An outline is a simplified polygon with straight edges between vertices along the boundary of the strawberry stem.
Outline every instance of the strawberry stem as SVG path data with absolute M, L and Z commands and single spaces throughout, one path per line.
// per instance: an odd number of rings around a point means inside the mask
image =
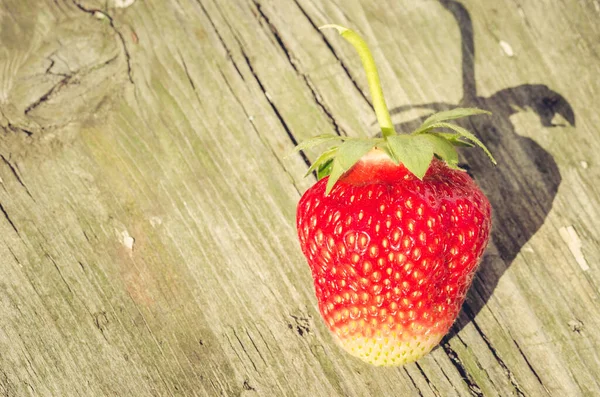
M 319 29 L 333 28 L 354 47 L 361 59 L 368 81 L 378 122 L 384 138 L 352 138 L 331 134 L 321 135 L 303 142 L 295 147 L 295 151 L 308 149 L 326 142 L 342 140 L 342 143 L 331 148 L 315 160 L 309 171 L 317 170 L 318 178 L 328 176 L 325 195 L 328 195 L 338 180 L 364 156 L 374 148 L 381 150 L 396 164 L 402 163 L 417 179 L 423 179 L 434 157 L 440 158 L 451 168 L 458 169 L 458 155 L 455 146 L 480 146 L 495 165 L 495 160 L 480 140 L 469 131 L 449 121 L 477 114 L 489 114 L 488 111 L 472 108 L 457 108 L 433 114 L 427 118 L 419 128 L 410 134 L 396 134 L 383 94 L 376 66 L 372 55 L 365 41 L 355 32 L 342 26 L 330 24 Z
M 359 56 L 366 74 L 370 90 L 377 119 L 384 138 L 391 136 L 396 135 L 384 97 L 377 69 L 372 55 L 366 43 L 356 32 L 341 26 L 333 24 L 329 24 L 320 27 L 319 29 L 333 28 L 337 30 L 341 36 L 353 45 Z

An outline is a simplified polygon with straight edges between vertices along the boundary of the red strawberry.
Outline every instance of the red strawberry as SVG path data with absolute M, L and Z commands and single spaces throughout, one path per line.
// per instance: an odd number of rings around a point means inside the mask
M 307 191 L 300 200 L 297 211 L 297 227 L 301 247 L 312 271 L 319 309 L 327 325 L 343 348 L 359 358 L 376 365 L 401 365 L 418 359 L 436 346 L 448 331 L 457 316 L 489 238 L 491 223 L 491 208 L 488 200 L 468 175 L 457 167 L 458 159 L 454 146 L 474 143 L 486 149 L 471 133 L 446 121 L 473 114 L 486 113 L 476 109 L 461 109 L 435 114 L 426 120 L 420 128 L 408 135 L 399 135 L 394 131 L 381 91 L 375 66 L 364 41 L 352 31 L 335 25 L 327 25 L 334 27 L 357 48 L 365 66 L 377 114 L 382 130 L 383 138 L 355 139 L 333 136 L 320 136 L 299 145 L 298 150 L 335 139 L 345 139 L 342 144 L 327 151 L 315 162 L 309 171 L 317 168 L 319 176 L 327 175 Z

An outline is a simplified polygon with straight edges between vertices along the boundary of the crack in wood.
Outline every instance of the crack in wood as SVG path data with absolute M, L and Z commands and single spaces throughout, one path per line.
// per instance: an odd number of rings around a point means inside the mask
M 302 13 L 307 19 L 311 25 L 318 33 L 321 37 L 323 41 L 326 45 L 333 55 L 337 60 L 349 79 L 365 101 L 373 110 L 374 108 L 370 99 L 360 87 L 350 72 L 349 68 L 347 67 L 325 35 L 318 27 L 313 20 L 305 10 L 299 3 L 298 0 L 293 0 Z
M 21 263 L 14 252 L 13 251 L 10 247 L 10 246 L 7 245 L 6 247 L 7 247 L 11 255 L 17 264 L 21 265 Z M 19 312 L 21 312 L 20 308 L 15 304 L 15 306 Z
M 16 170 L 12 165 L 4 156 L 0 154 L 0 157 L 4 162 L 10 169 L 15 177 L 19 183 L 25 190 L 31 199 L 35 202 L 35 200 L 31 194 L 27 187 L 22 180 Z
M 242 102 L 235 93 L 224 73 L 219 68 L 218 70 L 230 92 L 236 100 L 244 113 L 244 114 L 248 119 L 259 139 L 265 147 L 269 148 L 274 157 L 281 167 L 284 172 L 290 177 L 292 184 L 297 192 L 301 196 L 300 190 L 296 184 L 293 175 L 288 172 L 280 158 L 273 149 L 268 143 L 264 141 L 262 136 L 253 121 L 251 116 L 247 112 Z
M 285 121 L 274 102 L 272 100 L 254 69 L 247 54 L 243 50 L 241 46 L 240 46 L 243 57 L 251 73 L 254 77 L 265 97 L 269 103 L 274 113 L 283 127 L 294 146 L 299 145 L 293 134 L 290 128 Z M 311 162 L 303 152 L 300 152 L 300 154 L 307 167 L 311 167 Z
M 441 397 L 441 395 L 433 383 L 425 373 L 421 366 L 416 362 L 415 361 L 415 365 L 431 390 L 436 396 Z M 456 389 L 452 383 L 450 381 L 450 383 L 455 390 L 457 390 Z M 419 393 L 421 393 L 420 391 L 419 389 Z
M 404 368 L 404 371 L 407 376 L 411 382 L 417 392 L 419 397 L 424 397 L 423 393 L 421 391 L 416 383 L 406 368 Z
M 459 390 L 453 382 L 453 381 L 450 377 L 447 372 L 448 367 L 444 365 L 445 366 L 439 366 L 440 371 L 446 380 L 450 385 L 454 391 L 456 395 L 460 394 Z
M 474 363 L 480 371 L 484 374 L 485 374 L 485 378 L 486 378 L 492 382 L 492 384 L 494 383 L 492 378 L 489 373 L 486 367 L 482 366 L 481 362 L 476 358 L 475 357 Z M 463 340 L 459 333 L 456 334 L 456 339 L 462 344 L 465 350 L 465 351 L 469 351 L 469 347 L 467 343 Z M 507 379 L 508 377 L 511 382 L 510 378 L 506 373 L 506 371 L 504 371 L 507 376 Z
M 25 109 L 24 114 L 27 115 L 36 108 L 40 105 L 49 100 L 54 93 L 60 91 L 64 87 L 69 84 L 69 83 L 74 76 L 74 74 L 68 75 L 62 79 L 56 84 L 49 89 L 48 91 L 35 101 L 32 103 Z
M 54 56 L 56 52 L 55 50 L 47 59 L 50 61 L 50 64 L 45 71 L 44 74 L 55 76 L 67 77 L 68 75 L 69 74 L 61 73 L 56 73 L 52 71 L 52 67 L 53 68 L 55 64 L 55 60 L 51 58 L 50 57 Z
M 7 126 L 10 130 L 14 132 L 19 133 L 19 132 L 24 133 L 28 136 L 32 136 L 33 134 L 33 132 L 24 128 L 20 127 L 17 126 L 9 122 L 8 121 Z
M 225 336 L 227 340 L 228 341 L 230 346 L 235 354 L 238 358 L 241 363 L 242 363 L 243 365 L 244 361 L 233 344 L 231 340 L 227 334 L 225 334 Z M 239 339 L 238 340 L 239 342 Z
M 240 77 L 245 81 L 244 77 L 236 63 L 233 57 L 232 52 L 225 42 L 219 31 L 216 27 L 216 25 L 213 21 L 208 12 L 200 0 L 197 0 L 197 2 L 202 9 L 204 13 L 216 34 L 222 46 L 225 50 L 228 58 L 231 62 Z M 231 30 L 231 26 L 227 23 L 230 28 Z
M 187 78 L 190 84 L 199 103 L 201 104 L 203 103 L 200 96 L 197 91 L 196 86 L 188 70 L 187 65 L 184 58 L 181 53 L 177 50 L 178 53 Z
M 99 331 L 105 340 L 105 341 L 109 342 L 107 337 L 105 334 L 105 330 L 109 324 L 109 320 L 106 311 L 100 311 L 92 314 L 86 307 L 86 309 L 91 316 L 92 316 L 94 320 L 94 324 Z M 83 306 L 83 301 L 82 304 Z
M 458 356 L 458 354 L 453 350 L 448 342 L 441 344 L 444 351 L 445 351 L 451 362 L 462 378 L 467 385 L 473 395 L 479 397 L 484 397 L 482 390 L 465 367 Z
M 189 82 L 193 89 L 197 97 L 198 97 L 195 84 L 189 73 L 186 62 L 185 62 L 184 58 L 183 58 L 180 53 L 180 59 L 184 68 L 184 70 Z M 201 103 L 200 98 L 198 98 L 198 99 Z
M 247 391 L 256 391 L 256 389 L 250 385 L 249 380 L 250 379 L 245 379 L 243 383 L 243 389 Z
M 27 137 L 30 137 L 35 133 L 32 131 L 16 125 L 12 123 L 11 122 L 10 120 L 2 110 L 1 106 L 0 108 L 0 114 L 1 118 L 6 120 L 6 127 L 4 128 L 8 128 L 11 131 L 17 133 L 23 133 L 27 135 Z
M 267 363 L 262 354 L 255 343 L 252 337 L 247 329 L 244 329 L 245 332 L 253 346 L 259 355 L 264 364 L 267 365 Z
M 73 292 L 70 286 L 64 277 L 61 270 L 56 262 L 49 253 L 45 251 L 42 246 L 42 250 L 43 250 L 46 257 L 51 261 L 68 290 L 71 295 L 73 295 Z
M 262 10 L 262 6 L 257 1 L 253 0 L 255 6 L 258 13 L 268 26 L 276 41 L 284 53 L 288 61 L 296 73 L 302 78 L 309 89 L 317 105 L 324 113 L 331 124 L 332 124 L 336 134 L 340 136 L 346 136 L 347 134 L 340 128 L 331 112 L 323 102 L 321 96 L 312 82 L 307 75 L 300 71 L 297 65 L 297 62 L 290 51 L 285 44 L 278 30 Z
M 236 41 L 243 57 L 250 71 L 258 85 L 271 107 L 276 116 L 286 132 L 288 137 L 292 142 L 295 147 L 298 143 L 290 129 L 272 100 L 254 69 L 249 58 L 243 49 L 243 47 L 237 36 L 233 35 Z M 200 6 L 207 17 L 212 27 L 229 57 L 235 69 L 244 82 L 245 80 L 240 70 L 232 56 L 232 52 L 226 44 L 207 11 L 201 2 L 197 0 Z M 251 117 L 246 111 L 242 102 L 235 93 L 224 73 L 219 68 L 219 71 L 233 96 L 240 105 L 248 118 L 259 138 L 263 141 L 262 136 L 252 121 Z M 303 151 L 299 153 L 307 167 L 311 167 L 311 162 L 306 156 Z M 262 143 L 269 147 L 284 170 L 286 170 L 280 159 L 269 145 L 264 142 Z M 294 180 L 292 175 L 288 173 L 292 181 L 292 184 L 300 196 L 301 194 Z M 225 18 L 226 24 L 233 33 L 235 31 Z
M 268 344 L 264 336 L 260 330 L 260 328 L 256 327 L 258 333 L 266 348 L 272 357 L 274 356 L 274 354 L 270 347 L 269 342 Z M 272 337 L 274 338 L 273 334 L 271 332 Z
M 50 58 L 49 57 L 50 62 L 51 62 L 47 69 L 45 70 L 45 74 L 54 74 L 50 72 L 52 71 L 51 70 L 55 64 L 55 60 Z
M 472 312 L 466 303 L 463 307 L 464 312 L 469 318 L 475 329 L 479 334 L 494 357 L 500 366 L 503 370 L 509 381 L 514 388 L 518 396 L 525 396 L 525 394 L 518 383 L 512 371 L 508 368 L 507 364 L 503 361 L 499 354 L 483 331 L 479 326 L 475 320 Z
M 538 374 L 533 367 L 515 339 L 511 335 L 511 340 L 513 341 L 519 352 L 525 361 L 529 369 L 533 374 L 537 380 L 544 389 L 550 396 L 550 393 L 546 386 L 542 381 Z M 475 323 L 474 318 L 475 316 L 467 302 L 462 307 L 465 313 L 473 323 L 476 329 L 480 334 L 486 343 L 490 343 L 484 333 L 480 330 L 479 325 Z M 492 310 L 491 314 L 494 319 L 497 323 L 501 323 L 500 322 Z M 475 289 L 479 298 L 483 299 L 481 292 Z M 492 350 L 491 344 L 487 346 Z M 491 352 L 495 355 L 495 349 Z M 520 391 L 525 395 L 526 395 L 524 391 Z M 503 361 L 501 365 L 505 363 Z M 508 368 L 505 369 L 508 371 Z M 513 376 L 511 372 L 511 376 Z
M 131 84 L 135 85 L 132 74 L 131 57 L 123 35 L 120 30 L 116 28 L 113 17 L 107 13 L 101 10 L 97 9 L 89 9 L 80 4 L 76 1 L 72 0 L 73 4 L 79 9 L 84 12 L 96 17 L 99 13 L 109 21 L 109 24 L 112 29 L 117 35 L 122 46 L 126 61 L 128 78 Z
M 0 205 L 0 212 L 2 212 L 7 220 L 19 237 L 21 237 L 19 232 L 15 225 L 8 215 L 8 214 L 1 202 Z
M 543 382 L 539 375 L 535 370 L 531 364 L 527 357 L 516 340 L 513 338 L 511 338 L 517 349 L 525 361 L 526 364 L 537 380 L 544 389 L 548 394 L 549 395 L 551 395 L 551 393 Z
M 258 372 L 258 369 L 252 358 L 246 349 L 246 348 L 237 334 L 235 330 L 233 330 L 233 334 L 237 340 L 243 351 L 248 358 L 253 367 L 256 372 Z
M 118 54 L 113 57 L 100 64 L 93 66 L 86 70 L 77 70 L 69 74 L 55 73 L 50 73 L 51 75 L 64 77 L 60 81 L 53 86 L 45 93 L 35 101 L 28 106 L 24 111 L 24 114 L 27 115 L 41 105 L 50 100 L 52 96 L 70 84 L 74 84 L 79 82 L 73 78 L 79 75 L 85 75 L 90 72 L 108 65 L 115 61 L 118 57 Z M 18 127 L 17 128 L 24 132 L 29 136 L 34 135 L 31 131 Z M 45 72 L 47 75 L 54 64 L 54 60 L 51 59 L 51 64 Z M 9 128 L 11 125 L 9 122 Z

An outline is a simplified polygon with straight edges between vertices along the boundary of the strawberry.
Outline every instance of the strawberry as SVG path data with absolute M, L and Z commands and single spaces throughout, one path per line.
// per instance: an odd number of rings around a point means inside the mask
M 432 115 L 412 134 L 399 135 L 395 132 L 385 103 L 373 59 L 364 41 L 355 32 L 337 25 L 325 25 L 335 28 L 357 49 L 365 68 L 382 134 L 381 138 L 351 138 L 334 135 L 321 135 L 299 144 L 295 149 L 300 150 L 335 140 L 344 142 L 325 151 L 309 169 L 309 173 L 316 170 L 320 180 L 302 195 L 297 210 L 297 227 L 300 245 L 311 269 L 320 313 L 334 337 L 349 353 L 375 365 L 400 365 L 417 360 L 438 344 L 456 319 L 490 236 L 491 208 L 488 200 L 467 173 L 459 168 L 456 147 L 478 145 L 495 161 L 485 147 L 472 133 L 448 121 L 458 118 L 487 112 L 477 109 L 457 109 Z

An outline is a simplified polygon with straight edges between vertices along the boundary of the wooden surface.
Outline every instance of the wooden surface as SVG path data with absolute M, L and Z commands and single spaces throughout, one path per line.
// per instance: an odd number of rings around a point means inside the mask
M 599 160 L 600 88 L 600 3 L 596 0 L 525 1 L 521 0 L 469 1 L 182 0 L 164 1 L 100 0 L 0 0 L 0 396 L 157 396 L 188 395 L 213 396 L 592 396 L 600 394 Z M 464 153 L 463 160 L 494 203 L 494 236 L 459 319 L 441 346 L 415 364 L 400 368 L 374 368 L 343 353 L 334 343 L 318 314 L 309 270 L 295 236 L 295 204 L 315 179 L 301 178 L 317 151 L 284 158 L 295 143 L 315 134 L 370 135 L 378 132 L 363 73 L 353 49 L 333 32 L 319 32 L 316 27 L 330 21 L 355 28 L 372 46 L 397 128 L 409 127 L 433 110 L 465 105 L 487 107 L 495 116 L 470 125 L 500 160 L 498 168 L 489 167 L 481 152 Z

